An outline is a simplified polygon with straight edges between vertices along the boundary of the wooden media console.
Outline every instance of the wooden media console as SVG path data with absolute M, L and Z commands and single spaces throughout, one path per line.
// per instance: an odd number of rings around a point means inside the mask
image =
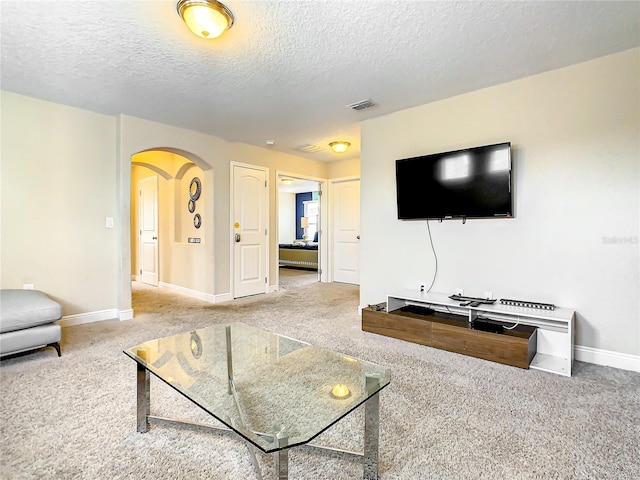
M 464 306 L 445 295 L 410 291 L 388 296 L 386 312 L 372 307 L 362 309 L 362 330 L 420 344 L 522 368 L 532 368 L 567 376 L 571 375 L 573 356 L 573 335 L 574 311 L 558 308 L 552 311 L 496 304 L 482 304 L 476 307 Z M 473 328 L 475 322 L 506 327 L 500 334 Z

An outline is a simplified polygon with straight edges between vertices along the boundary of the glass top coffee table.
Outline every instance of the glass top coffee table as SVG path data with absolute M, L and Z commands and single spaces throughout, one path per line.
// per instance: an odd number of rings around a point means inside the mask
M 288 449 L 297 446 L 330 451 L 364 464 L 363 479 L 378 479 L 379 407 L 379 391 L 390 383 L 390 369 L 241 323 L 219 325 L 145 342 L 123 351 L 137 362 L 137 432 L 147 432 L 151 423 L 236 433 L 247 443 L 256 475 L 263 478 L 254 453 L 254 447 L 265 453 L 273 453 L 277 479 L 288 479 Z M 150 414 L 150 372 L 221 422 L 228 428 L 154 416 Z M 308 444 L 316 437 L 362 404 L 365 404 L 364 453 L 357 453 Z

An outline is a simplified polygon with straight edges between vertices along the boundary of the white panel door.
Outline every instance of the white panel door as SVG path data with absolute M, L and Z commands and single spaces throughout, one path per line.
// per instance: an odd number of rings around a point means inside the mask
M 233 165 L 233 237 L 234 275 L 234 298 L 242 297 L 266 292 L 268 287 L 267 278 L 268 259 L 267 236 L 267 221 L 268 209 L 266 179 L 267 173 L 264 169 Z
M 332 202 L 333 206 L 333 281 L 359 285 L 359 273 L 360 251 L 359 245 L 360 235 L 360 179 L 337 182 L 333 184 Z
M 141 179 L 138 184 L 139 188 L 139 215 L 138 219 L 139 231 L 139 253 L 138 257 L 139 273 L 139 280 L 144 283 L 156 286 L 158 286 L 159 277 L 158 270 L 159 258 L 158 245 L 158 176 L 153 176 L 147 178 Z

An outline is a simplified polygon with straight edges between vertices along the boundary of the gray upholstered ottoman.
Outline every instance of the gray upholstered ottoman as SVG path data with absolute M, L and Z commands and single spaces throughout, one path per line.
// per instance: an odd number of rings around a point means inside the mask
M 46 346 L 53 346 L 60 357 L 61 353 L 60 348 L 61 327 L 54 322 L 60 319 L 62 315 L 62 308 L 60 304 L 50 299 L 47 295 L 40 291 L 35 290 L 1 289 L 0 294 L 0 357 Z

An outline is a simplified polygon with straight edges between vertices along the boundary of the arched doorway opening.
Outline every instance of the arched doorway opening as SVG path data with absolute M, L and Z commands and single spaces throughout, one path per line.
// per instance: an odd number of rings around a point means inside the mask
M 131 281 L 141 282 L 147 285 L 167 287 L 209 300 L 206 292 L 214 292 L 213 257 L 211 250 L 213 246 L 213 169 L 198 157 L 185 151 L 169 148 L 152 148 L 131 155 L 130 239 Z

